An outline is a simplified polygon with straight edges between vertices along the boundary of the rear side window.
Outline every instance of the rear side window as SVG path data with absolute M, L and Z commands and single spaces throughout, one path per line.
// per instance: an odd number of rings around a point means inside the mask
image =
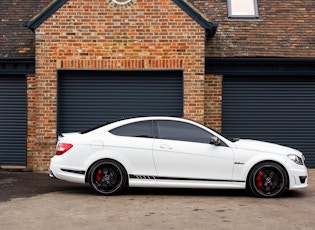
M 121 126 L 111 130 L 110 133 L 111 133 L 118 136 L 139 137 L 147 138 L 151 138 L 155 137 L 153 135 L 152 121 L 140 121 L 142 122 L 137 122 Z

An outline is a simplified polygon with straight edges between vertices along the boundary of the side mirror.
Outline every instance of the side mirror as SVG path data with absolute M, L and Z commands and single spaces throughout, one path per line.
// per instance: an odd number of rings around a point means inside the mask
M 215 136 L 212 136 L 210 139 L 210 144 L 214 145 L 219 146 L 221 142 L 219 138 Z

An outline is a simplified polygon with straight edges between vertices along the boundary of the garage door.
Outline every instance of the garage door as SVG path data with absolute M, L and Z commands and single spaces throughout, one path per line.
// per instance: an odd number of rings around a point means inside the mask
M 267 77 L 263 76 L 243 77 L 233 77 L 225 76 L 223 82 L 223 112 L 222 121 L 223 125 L 222 129 L 223 133 L 234 137 L 251 138 L 277 143 L 297 148 L 305 154 L 308 167 L 315 167 L 315 81 L 309 77 Z
M 26 166 L 26 147 L 27 125 L 27 117 L 26 86 L 26 80 L 25 76 L 5 75 L 1 75 L 0 78 L 0 165 L 17 165 Z
M 93 126 L 120 119 L 139 116 L 160 116 L 160 115 L 181 117 L 183 114 L 183 71 L 58 71 L 58 132 L 71 132 L 78 131 L 89 128 Z

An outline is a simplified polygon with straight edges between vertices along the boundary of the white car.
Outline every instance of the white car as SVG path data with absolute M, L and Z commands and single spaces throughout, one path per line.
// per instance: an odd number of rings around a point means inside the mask
M 278 197 L 286 190 L 293 190 L 308 187 L 308 171 L 304 162 L 305 158 L 300 151 L 287 147 L 259 141 L 240 139 L 231 140 L 200 124 L 186 119 L 167 117 L 143 117 L 122 120 L 98 127 L 84 132 L 64 134 L 58 139 L 55 156 L 51 159 L 50 168 L 50 176 L 63 180 L 79 183 L 88 183 L 98 194 L 110 195 L 120 193 L 126 186 L 133 187 L 197 188 L 232 189 L 248 189 L 255 195 L 259 197 Z

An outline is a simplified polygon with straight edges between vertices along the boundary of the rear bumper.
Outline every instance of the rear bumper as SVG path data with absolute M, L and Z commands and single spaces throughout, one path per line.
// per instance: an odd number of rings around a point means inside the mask
M 71 182 L 75 183 L 79 183 L 84 184 L 85 182 L 85 173 L 82 173 L 84 171 L 80 171 L 73 169 L 63 169 L 62 165 L 59 165 L 51 163 L 50 165 L 50 169 L 49 176 L 53 178 L 54 178 Z M 78 172 L 79 172 L 81 173 L 77 173 Z
M 55 176 L 51 170 L 49 172 L 49 177 L 57 179 L 59 178 L 56 177 Z

